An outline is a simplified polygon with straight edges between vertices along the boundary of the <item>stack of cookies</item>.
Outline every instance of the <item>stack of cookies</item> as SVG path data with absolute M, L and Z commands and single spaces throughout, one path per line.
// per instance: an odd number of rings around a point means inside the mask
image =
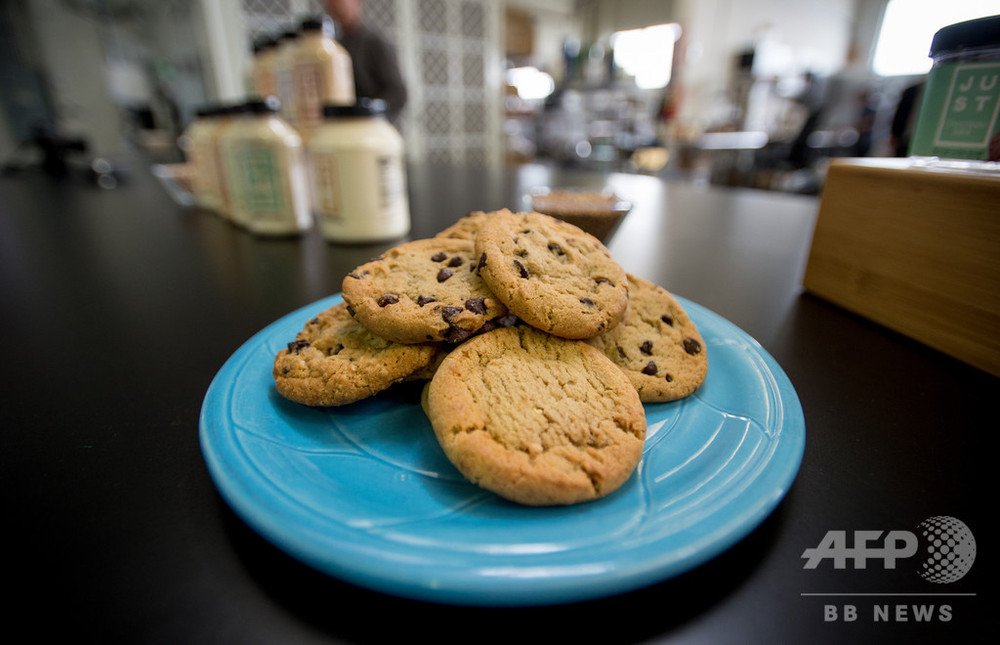
M 707 359 L 702 338 L 678 302 L 663 288 L 626 273 L 599 240 L 569 223 L 537 212 L 473 212 L 435 237 L 404 243 L 355 269 L 343 279 L 343 302 L 316 316 L 276 358 L 273 373 L 278 391 L 289 400 L 312 406 L 344 405 L 363 399 L 404 380 L 426 379 L 422 404 L 445 455 L 468 480 L 507 499 L 529 505 L 571 504 L 601 498 L 627 481 L 641 459 L 646 427 L 643 403 L 673 401 L 692 394 L 706 377 Z

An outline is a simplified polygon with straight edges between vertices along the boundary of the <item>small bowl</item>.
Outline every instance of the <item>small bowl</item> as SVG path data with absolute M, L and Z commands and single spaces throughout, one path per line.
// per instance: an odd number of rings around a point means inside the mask
M 530 190 L 525 197 L 526 208 L 558 218 L 575 225 L 604 242 L 610 239 L 632 207 L 631 203 L 618 197 L 613 191 L 575 188 L 555 188 L 543 187 Z

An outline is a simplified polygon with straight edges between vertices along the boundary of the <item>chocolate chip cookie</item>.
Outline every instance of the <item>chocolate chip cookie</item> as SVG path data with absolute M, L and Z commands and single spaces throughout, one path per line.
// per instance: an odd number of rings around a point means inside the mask
M 476 270 L 477 264 L 472 242 L 463 239 L 429 238 L 405 243 L 358 267 L 344 278 L 342 285 L 343 297 L 360 323 L 375 334 L 392 341 L 405 344 L 441 341 L 451 343 L 461 342 L 484 327 L 505 320 L 508 311 L 485 284 Z
M 422 403 L 445 455 L 468 480 L 511 501 L 529 505 L 560 505 L 584 502 L 606 496 L 627 481 L 641 459 L 646 429 L 644 410 L 635 390 L 622 370 L 588 343 L 552 336 L 524 324 L 480 334 L 455 347 L 444 359 L 427 387 Z
M 626 274 L 601 242 L 578 227 L 541 213 L 513 213 L 508 211 L 493 213 L 481 223 L 475 238 L 478 272 L 488 287 L 504 305 L 526 323 L 546 332 L 569 339 L 583 339 L 593 337 L 614 327 L 624 314 L 628 299 Z
M 628 376 L 643 402 L 666 402 L 683 398 L 693 393 L 702 383 L 707 375 L 708 363 L 705 344 L 695 325 L 675 298 L 666 290 L 648 281 L 628 274 L 629 296 L 629 308 L 622 322 L 615 328 L 587 341 L 621 367 Z
M 439 232 L 435 237 L 440 237 L 456 239 L 464 239 L 473 241 L 477 233 L 483 222 L 491 216 L 494 212 L 476 211 L 472 211 L 453 224 Z M 506 210 L 496 212 L 510 212 Z
M 276 355 L 272 372 L 277 391 L 288 400 L 310 406 L 339 406 L 367 398 L 412 375 L 433 365 L 440 351 L 439 344 L 414 344 L 406 345 L 390 342 L 371 333 L 351 316 L 346 303 L 342 302 L 322 312 L 306 324 L 293 341 Z

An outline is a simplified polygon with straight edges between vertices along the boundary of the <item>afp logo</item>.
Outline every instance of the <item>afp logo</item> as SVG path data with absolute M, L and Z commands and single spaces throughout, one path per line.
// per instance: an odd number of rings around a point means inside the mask
M 825 560 L 831 560 L 835 569 L 846 569 L 849 562 L 854 569 L 865 569 L 869 560 L 880 560 L 884 569 L 895 569 L 897 561 L 917 556 L 922 558 L 918 572 L 921 577 L 930 582 L 943 584 L 955 582 L 965 576 L 971 568 L 976 556 L 976 544 L 974 536 L 966 524 L 956 518 L 947 516 L 937 516 L 926 519 L 919 524 L 917 533 L 904 530 L 864 530 L 854 531 L 852 544 L 848 543 L 847 531 L 835 530 L 828 531 L 817 547 L 805 549 L 801 557 L 806 560 L 803 569 L 815 569 Z

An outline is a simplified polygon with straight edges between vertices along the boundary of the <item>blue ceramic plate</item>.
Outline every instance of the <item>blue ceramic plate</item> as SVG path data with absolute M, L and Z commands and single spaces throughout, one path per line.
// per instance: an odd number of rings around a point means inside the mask
M 403 597 L 448 603 L 486 605 L 535 605 L 591 599 L 636 589 L 683 573 L 718 555 L 756 528 L 783 498 L 799 469 L 805 442 L 804 419 L 797 395 L 782 369 L 753 339 L 720 316 L 678 297 L 705 339 L 710 368 L 703 386 L 692 396 L 679 402 L 647 405 L 647 439 L 642 462 L 629 481 L 605 499 L 569 507 L 533 508 L 510 503 L 467 483 L 442 453 L 419 403 L 421 383 L 401 384 L 371 399 L 338 408 L 315 409 L 288 402 L 275 392 L 271 373 L 274 357 L 314 315 L 342 300 L 337 294 L 287 315 L 252 337 L 225 363 L 208 389 L 200 417 L 200 441 L 210 474 L 224 499 L 244 521 L 277 547 L 318 570 L 360 586 Z

